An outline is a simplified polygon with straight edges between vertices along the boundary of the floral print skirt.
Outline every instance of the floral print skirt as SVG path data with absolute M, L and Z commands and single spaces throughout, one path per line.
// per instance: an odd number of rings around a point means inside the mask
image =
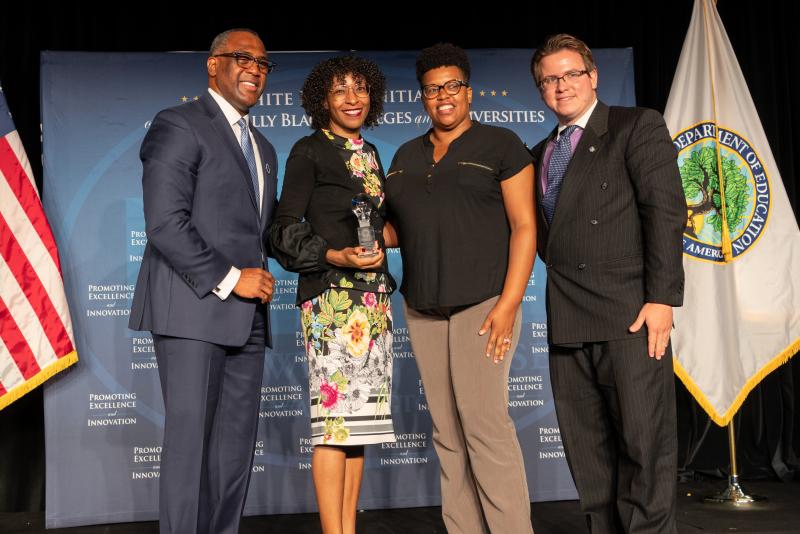
M 337 287 L 329 289 L 301 305 L 301 319 L 309 365 L 310 408 L 312 444 L 345 446 L 370 444 L 395 441 L 391 412 L 392 344 L 392 316 L 390 295 Z

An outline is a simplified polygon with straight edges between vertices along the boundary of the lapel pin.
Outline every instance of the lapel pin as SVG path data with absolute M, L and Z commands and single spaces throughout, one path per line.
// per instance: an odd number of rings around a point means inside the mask
M 265 163 L 265 168 L 268 175 L 271 171 L 269 163 Z
M 596 150 L 594 146 L 590 146 L 589 148 L 589 152 L 595 152 L 595 150 Z

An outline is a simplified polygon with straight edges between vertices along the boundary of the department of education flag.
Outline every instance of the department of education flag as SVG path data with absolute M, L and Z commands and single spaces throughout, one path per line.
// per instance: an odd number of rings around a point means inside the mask
M 3 93 L 0 87 L 0 410 L 52 376 L 76 362 L 78 357 L 74 347 L 71 321 L 64 291 L 57 248 L 33 179 L 29 162 L 10 116 Z
M 696 0 L 690 26 L 684 43 L 664 115 L 679 154 L 678 161 L 687 203 L 687 224 L 683 239 L 686 280 L 684 306 L 675 310 L 673 341 L 675 372 L 715 423 L 726 426 L 752 389 L 768 374 L 800 350 L 800 234 L 777 168 L 743 76 L 713 0 Z

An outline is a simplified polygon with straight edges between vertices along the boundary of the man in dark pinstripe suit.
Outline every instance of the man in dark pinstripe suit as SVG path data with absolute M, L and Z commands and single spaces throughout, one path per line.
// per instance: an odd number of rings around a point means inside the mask
M 672 325 L 672 307 L 683 303 L 682 235 L 687 213 L 673 144 L 662 117 L 653 110 L 605 106 L 596 96 L 598 74 L 590 51 L 584 42 L 565 34 L 550 37 L 532 58 L 532 73 L 546 105 L 556 114 L 560 126 L 532 150 L 537 171 L 538 251 L 547 268 L 547 300 L 551 382 L 567 458 L 591 533 L 675 533 L 676 435 L 674 383 L 669 336 Z

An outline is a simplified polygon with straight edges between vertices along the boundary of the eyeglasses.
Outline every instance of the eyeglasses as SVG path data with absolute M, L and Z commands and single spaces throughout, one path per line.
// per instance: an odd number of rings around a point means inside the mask
M 426 85 L 422 87 L 423 96 L 428 99 L 433 99 L 437 97 L 442 89 L 444 89 L 448 95 L 454 96 L 458 94 L 462 86 L 469 87 L 469 83 L 461 80 L 454 79 L 446 82 L 442 85 L 434 84 Z
M 237 51 L 227 53 L 214 54 L 212 57 L 227 57 L 235 59 L 238 66 L 244 69 L 248 69 L 255 62 L 257 65 L 260 72 L 265 73 L 271 73 L 277 65 L 276 63 L 265 58 L 256 58 L 248 53 Z
M 344 100 L 348 94 L 348 90 L 352 89 L 354 94 L 359 98 L 364 98 L 370 95 L 370 90 L 369 86 L 362 84 L 349 85 L 344 84 L 333 86 L 330 91 L 330 92 L 336 100 Z
M 556 88 L 559 81 L 563 81 L 566 83 L 573 83 L 578 80 L 581 76 L 589 74 L 590 71 L 586 70 L 574 70 L 566 72 L 563 76 L 548 76 L 539 81 L 538 85 L 540 89 Z

